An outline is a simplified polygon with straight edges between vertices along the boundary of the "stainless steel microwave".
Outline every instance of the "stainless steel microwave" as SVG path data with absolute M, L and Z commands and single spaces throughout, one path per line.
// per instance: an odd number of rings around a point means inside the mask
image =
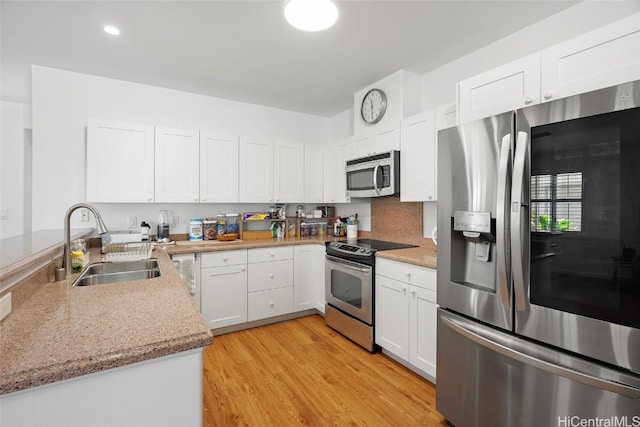
M 352 197 L 377 197 L 395 195 L 399 194 L 400 190 L 400 151 L 391 151 L 346 161 L 346 188 L 347 196 Z

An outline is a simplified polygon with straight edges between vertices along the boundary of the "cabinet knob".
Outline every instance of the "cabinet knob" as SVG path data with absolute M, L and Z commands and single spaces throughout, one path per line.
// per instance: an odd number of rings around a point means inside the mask
M 224 256 L 223 259 L 224 262 L 228 261 L 227 260 L 227 256 Z
M 269 276 L 272 280 L 274 278 L 274 274 L 272 273 L 271 272 Z
M 272 252 L 270 252 L 270 257 L 274 257 L 274 253 Z
M 205 201 L 207 200 L 206 197 L 204 197 L 200 200 Z
M 411 277 L 411 271 L 407 271 L 406 275 L 409 277 Z
M 270 301 L 269 305 L 271 306 L 269 307 L 274 307 L 274 302 L 272 301 Z
M 243 267 L 245 266 L 241 267 L 241 271 L 244 272 L 245 271 L 245 267 Z
M 546 91 L 544 95 L 544 98 L 547 99 L 551 99 L 553 96 L 554 95 L 552 91 Z
M 152 197 L 147 197 L 147 201 L 152 201 Z
M 405 292 L 406 292 L 407 289 L 406 286 L 402 286 L 402 291 Z
M 527 105 L 532 103 L 533 102 L 533 98 L 531 97 L 526 97 L 524 102 L 526 103 L 524 104 L 528 104 Z
M 193 199 L 194 201 L 198 201 L 198 197 L 194 197 Z
M 415 295 L 416 293 L 415 289 L 412 289 L 411 292 L 412 295 Z

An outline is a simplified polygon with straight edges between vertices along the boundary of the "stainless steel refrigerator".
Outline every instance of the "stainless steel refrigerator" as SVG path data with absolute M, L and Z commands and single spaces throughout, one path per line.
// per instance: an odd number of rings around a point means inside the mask
M 438 132 L 438 270 L 437 409 L 455 426 L 519 426 L 606 425 L 575 422 L 623 422 L 640 426 L 640 80 L 499 115 Z

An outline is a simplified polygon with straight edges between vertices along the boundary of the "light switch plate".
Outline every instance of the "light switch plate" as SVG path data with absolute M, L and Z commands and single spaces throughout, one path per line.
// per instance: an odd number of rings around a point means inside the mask
M 4 319 L 8 314 L 10 314 L 12 307 L 11 297 L 11 293 L 9 293 L 0 299 L 0 320 Z

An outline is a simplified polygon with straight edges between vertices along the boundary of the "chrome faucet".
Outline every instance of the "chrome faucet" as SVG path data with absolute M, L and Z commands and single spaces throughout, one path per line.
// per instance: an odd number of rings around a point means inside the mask
M 70 219 L 73 212 L 80 208 L 85 208 L 90 210 L 94 214 L 99 234 L 103 234 L 108 231 L 98 211 L 94 206 L 88 204 L 80 203 L 72 206 L 68 209 L 65 215 L 64 225 L 65 243 L 63 257 L 63 266 L 65 269 L 65 278 L 68 278 L 72 274 L 71 258 Z

